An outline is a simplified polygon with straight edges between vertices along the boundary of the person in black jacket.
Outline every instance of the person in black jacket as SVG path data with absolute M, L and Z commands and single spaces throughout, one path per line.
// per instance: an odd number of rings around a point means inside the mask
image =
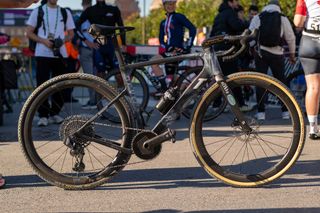
M 97 0 L 96 5 L 90 7 L 85 10 L 81 15 L 79 19 L 76 24 L 77 34 L 82 41 L 90 48 L 94 50 L 94 65 L 96 69 L 98 76 L 104 78 L 105 73 L 107 64 L 112 69 L 118 68 L 118 65 L 116 64 L 114 51 L 115 51 L 112 41 L 110 37 L 107 40 L 106 44 L 99 46 L 96 42 L 92 42 L 88 40 L 84 35 L 81 29 L 82 24 L 87 21 L 91 24 L 98 24 L 108 26 L 124 26 L 123 22 L 119 8 L 116 6 L 106 4 L 104 0 Z M 126 41 L 124 32 L 121 35 L 121 41 L 122 45 L 125 45 Z
M 239 18 L 236 10 L 239 6 L 238 0 L 224 0 L 220 6 L 218 11 L 218 15 L 215 17 L 211 32 L 210 37 L 214 36 L 223 35 L 235 35 L 240 34 L 248 27 L 248 23 L 243 21 Z M 238 65 L 237 61 L 224 62 L 220 60 L 220 66 L 224 75 L 228 75 L 239 71 Z M 242 96 L 242 92 L 240 88 L 233 91 L 238 101 L 239 106 L 242 111 L 248 111 L 252 110 L 252 107 L 246 105 Z M 214 46 L 215 51 L 230 49 L 231 45 L 222 43 Z M 220 103 L 215 103 L 218 104 Z

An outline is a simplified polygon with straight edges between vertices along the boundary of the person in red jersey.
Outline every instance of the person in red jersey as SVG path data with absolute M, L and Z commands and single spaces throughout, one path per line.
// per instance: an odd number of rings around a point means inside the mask
M 305 97 L 305 102 L 308 119 L 310 127 L 309 132 L 309 138 L 313 140 L 320 140 L 320 134 L 318 126 L 319 98 L 320 94 L 320 1 L 316 0 L 297 0 L 295 16 L 294 17 L 294 23 L 296 27 L 303 30 L 300 44 L 299 53 L 300 60 L 302 64 L 305 74 L 307 85 L 307 91 Z

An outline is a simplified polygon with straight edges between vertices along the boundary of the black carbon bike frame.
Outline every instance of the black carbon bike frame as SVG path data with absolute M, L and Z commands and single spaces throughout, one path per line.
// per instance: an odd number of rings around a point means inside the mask
M 204 65 L 202 71 L 194 78 L 190 84 L 178 98 L 166 114 L 164 114 L 158 122 L 151 130 L 157 135 L 153 141 L 148 140 L 153 145 L 157 145 L 169 140 L 175 141 L 175 131 L 168 128 L 174 119 L 170 119 L 171 113 L 180 113 L 180 111 L 184 105 L 198 95 L 203 87 L 206 87 L 208 82 L 215 81 L 221 89 L 223 95 L 235 117 L 235 121 L 244 132 L 250 133 L 252 130 L 248 124 L 243 113 L 241 111 L 231 89 L 228 85 L 222 72 L 219 64 L 217 55 L 213 49 L 212 44 L 223 42 L 223 37 L 216 38 L 208 41 L 208 45 L 203 45 L 203 52 L 199 53 L 193 53 L 169 57 L 165 58 L 130 64 L 126 64 L 117 40 L 115 35 L 111 38 L 115 46 L 115 53 L 119 63 L 120 72 L 124 83 L 125 89 L 116 96 L 109 104 L 105 106 L 94 116 L 90 119 L 76 132 L 77 136 L 83 137 L 82 130 L 100 116 L 118 100 L 122 97 L 126 97 L 137 121 L 138 128 L 144 129 L 144 122 L 141 110 L 139 108 L 135 97 L 130 78 L 130 74 L 134 69 L 152 65 L 170 63 L 190 59 L 201 59 Z M 131 153 L 131 150 L 117 146 L 108 141 L 95 138 L 90 138 L 90 140 L 126 153 Z M 228 57 L 229 54 L 234 51 L 234 47 L 221 54 Z M 244 43 L 242 49 L 237 52 L 238 53 L 244 49 Z

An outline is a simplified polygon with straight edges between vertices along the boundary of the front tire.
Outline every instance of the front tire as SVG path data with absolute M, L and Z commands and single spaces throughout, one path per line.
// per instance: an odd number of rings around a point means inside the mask
M 254 187 L 266 184 L 271 182 L 282 176 L 295 162 L 298 158 L 303 148 L 305 137 L 305 129 L 304 118 L 300 107 L 292 93 L 279 81 L 269 76 L 258 73 L 249 73 L 244 72 L 231 75 L 227 77 L 226 81 L 231 88 L 246 86 L 264 89 L 266 97 L 274 96 L 285 105 L 290 115 L 290 120 L 281 120 L 281 104 L 277 104 L 266 102 L 267 107 L 266 113 L 267 119 L 264 121 L 257 120 L 254 115 L 249 112 L 244 114 L 252 130 L 249 134 L 241 130 L 240 126 L 236 121 L 233 113 L 223 113 L 212 122 L 204 122 L 205 117 L 204 115 L 208 107 L 216 98 L 221 96 L 221 90 L 217 83 L 212 85 L 203 96 L 196 108 L 193 115 L 190 131 L 190 141 L 195 155 L 198 161 L 209 174 L 230 185 L 240 187 Z M 263 100 L 253 100 L 257 103 Z

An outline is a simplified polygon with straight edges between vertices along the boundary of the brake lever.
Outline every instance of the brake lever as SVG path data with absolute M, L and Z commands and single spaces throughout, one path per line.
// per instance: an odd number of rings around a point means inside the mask
M 222 60 L 223 62 L 230 61 L 237 57 L 244 52 L 247 47 L 247 45 L 242 45 L 240 49 L 234 54 L 230 56 L 226 56 L 222 57 Z

